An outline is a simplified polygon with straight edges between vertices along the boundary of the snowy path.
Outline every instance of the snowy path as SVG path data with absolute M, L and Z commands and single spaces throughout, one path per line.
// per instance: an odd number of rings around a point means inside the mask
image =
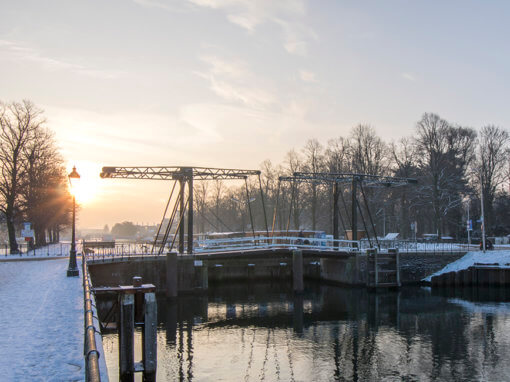
M 0 261 L 0 344 L 0 380 L 5 381 L 80 381 L 84 379 L 83 340 L 83 300 L 81 282 L 81 277 L 67 278 L 66 273 L 68 259 L 63 259 L 40 261 Z

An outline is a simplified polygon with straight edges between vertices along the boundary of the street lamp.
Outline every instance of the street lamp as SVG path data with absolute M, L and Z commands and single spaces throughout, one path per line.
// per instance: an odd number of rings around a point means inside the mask
M 74 277 L 79 276 L 79 272 L 77 267 L 76 254 L 75 231 L 75 196 L 74 191 L 72 191 L 73 195 L 72 225 L 72 236 L 69 263 L 67 271 L 67 277 Z M 80 176 L 77 172 L 75 166 L 73 166 L 73 170 L 68 176 L 69 182 L 72 190 L 74 190 L 76 186 L 77 182 L 80 178 Z

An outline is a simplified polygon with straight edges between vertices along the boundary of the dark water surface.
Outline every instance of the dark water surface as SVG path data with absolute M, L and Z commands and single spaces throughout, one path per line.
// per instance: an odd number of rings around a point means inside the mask
M 310 284 L 303 295 L 295 296 L 286 284 L 257 283 L 211 286 L 207 295 L 181 297 L 174 303 L 158 298 L 158 381 L 188 380 L 193 381 L 432 381 L 510 381 L 510 290 L 465 288 L 454 292 L 438 292 L 425 288 L 404 288 L 400 290 L 374 293 L 365 290 Z M 111 381 L 118 380 L 117 335 L 104 334 L 104 345 Z M 99 301 L 100 317 L 109 304 Z M 134 361 L 142 360 L 139 350 Z M 141 348 L 138 335 L 137 350 Z

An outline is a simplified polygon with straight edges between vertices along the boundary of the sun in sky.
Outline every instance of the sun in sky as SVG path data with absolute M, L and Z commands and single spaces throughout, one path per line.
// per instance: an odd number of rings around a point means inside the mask
M 77 171 L 80 176 L 80 179 L 74 180 L 70 189 L 71 193 L 75 195 L 77 203 L 84 205 L 90 204 L 97 200 L 101 193 L 103 187 L 99 175 L 101 167 L 100 165 L 94 162 L 86 161 L 77 161 L 71 162 L 67 165 L 67 173 L 70 174 L 72 170 L 73 166 L 75 166 Z

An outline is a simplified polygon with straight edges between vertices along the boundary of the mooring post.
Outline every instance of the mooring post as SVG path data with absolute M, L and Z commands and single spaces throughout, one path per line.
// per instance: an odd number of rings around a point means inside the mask
M 299 292 L 297 293 L 303 292 L 304 288 L 303 275 L 303 255 L 301 250 L 293 250 L 293 288 L 294 292 Z
M 144 369 L 143 376 L 143 382 L 152 382 L 156 380 L 157 356 L 157 306 L 155 294 L 154 292 L 150 293 L 146 293 L 144 297 L 144 317 L 143 340 L 142 360 Z
M 125 382 L 134 380 L 134 295 L 122 293 L 120 297 L 119 348 L 119 355 L 120 381 Z
M 177 288 L 177 253 L 173 252 L 169 252 L 166 256 L 166 296 L 169 298 L 176 298 L 178 293 Z
M 134 318 L 136 324 L 143 321 L 143 293 L 139 292 L 135 292 L 135 316 Z M 138 276 L 134 276 L 132 279 L 133 285 L 133 287 L 141 287 L 142 285 L 142 277 Z

